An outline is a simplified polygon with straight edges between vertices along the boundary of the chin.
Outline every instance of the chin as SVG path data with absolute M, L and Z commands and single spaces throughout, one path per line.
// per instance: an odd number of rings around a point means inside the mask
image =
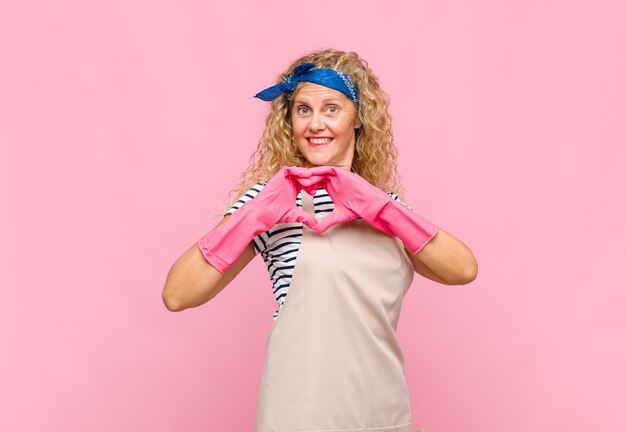
M 329 161 L 325 160 L 308 160 L 309 164 L 312 166 L 328 166 L 332 165 Z

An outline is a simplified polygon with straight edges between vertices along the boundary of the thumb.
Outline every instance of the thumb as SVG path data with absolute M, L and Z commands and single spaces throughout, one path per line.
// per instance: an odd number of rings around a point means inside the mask
M 287 223 L 294 222 L 304 223 L 310 228 L 317 231 L 318 229 L 318 223 L 316 219 L 311 215 L 302 209 L 297 207 L 291 209 L 286 212 L 278 223 L 283 222 Z
M 326 179 L 322 177 L 313 176 L 310 178 L 303 179 L 301 178 L 292 178 L 296 183 L 310 195 L 314 195 L 320 187 L 324 187 L 326 183 Z
M 356 213 L 346 208 L 336 207 L 333 211 L 318 223 L 317 229 L 318 233 L 323 233 L 329 228 L 336 224 L 350 221 L 355 219 L 359 216 Z

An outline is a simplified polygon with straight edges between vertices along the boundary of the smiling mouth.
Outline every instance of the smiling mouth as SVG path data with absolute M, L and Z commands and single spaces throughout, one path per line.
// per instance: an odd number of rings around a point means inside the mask
M 334 139 L 332 138 L 326 137 L 322 138 L 314 137 L 310 137 L 308 138 L 307 139 L 308 143 L 314 146 L 323 146 L 328 144 Z

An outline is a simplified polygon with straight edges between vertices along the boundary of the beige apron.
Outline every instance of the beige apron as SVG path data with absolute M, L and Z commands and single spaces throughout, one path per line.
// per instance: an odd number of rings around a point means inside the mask
M 403 352 L 395 334 L 403 298 L 413 279 L 414 271 L 401 241 L 371 227 L 362 219 L 333 226 L 321 235 L 304 225 L 302 241 L 296 260 L 295 269 L 285 302 L 270 331 L 259 396 L 256 432 L 357 432 L 413 432 L 409 396 L 404 370 Z M 303 208 L 313 215 L 313 197 L 302 191 Z

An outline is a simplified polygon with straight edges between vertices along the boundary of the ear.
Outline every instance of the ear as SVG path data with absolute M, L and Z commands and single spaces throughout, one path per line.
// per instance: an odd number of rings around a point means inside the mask
M 359 117 L 358 113 L 357 113 L 355 118 L 354 125 L 354 129 L 358 129 L 362 127 L 362 123 Z

